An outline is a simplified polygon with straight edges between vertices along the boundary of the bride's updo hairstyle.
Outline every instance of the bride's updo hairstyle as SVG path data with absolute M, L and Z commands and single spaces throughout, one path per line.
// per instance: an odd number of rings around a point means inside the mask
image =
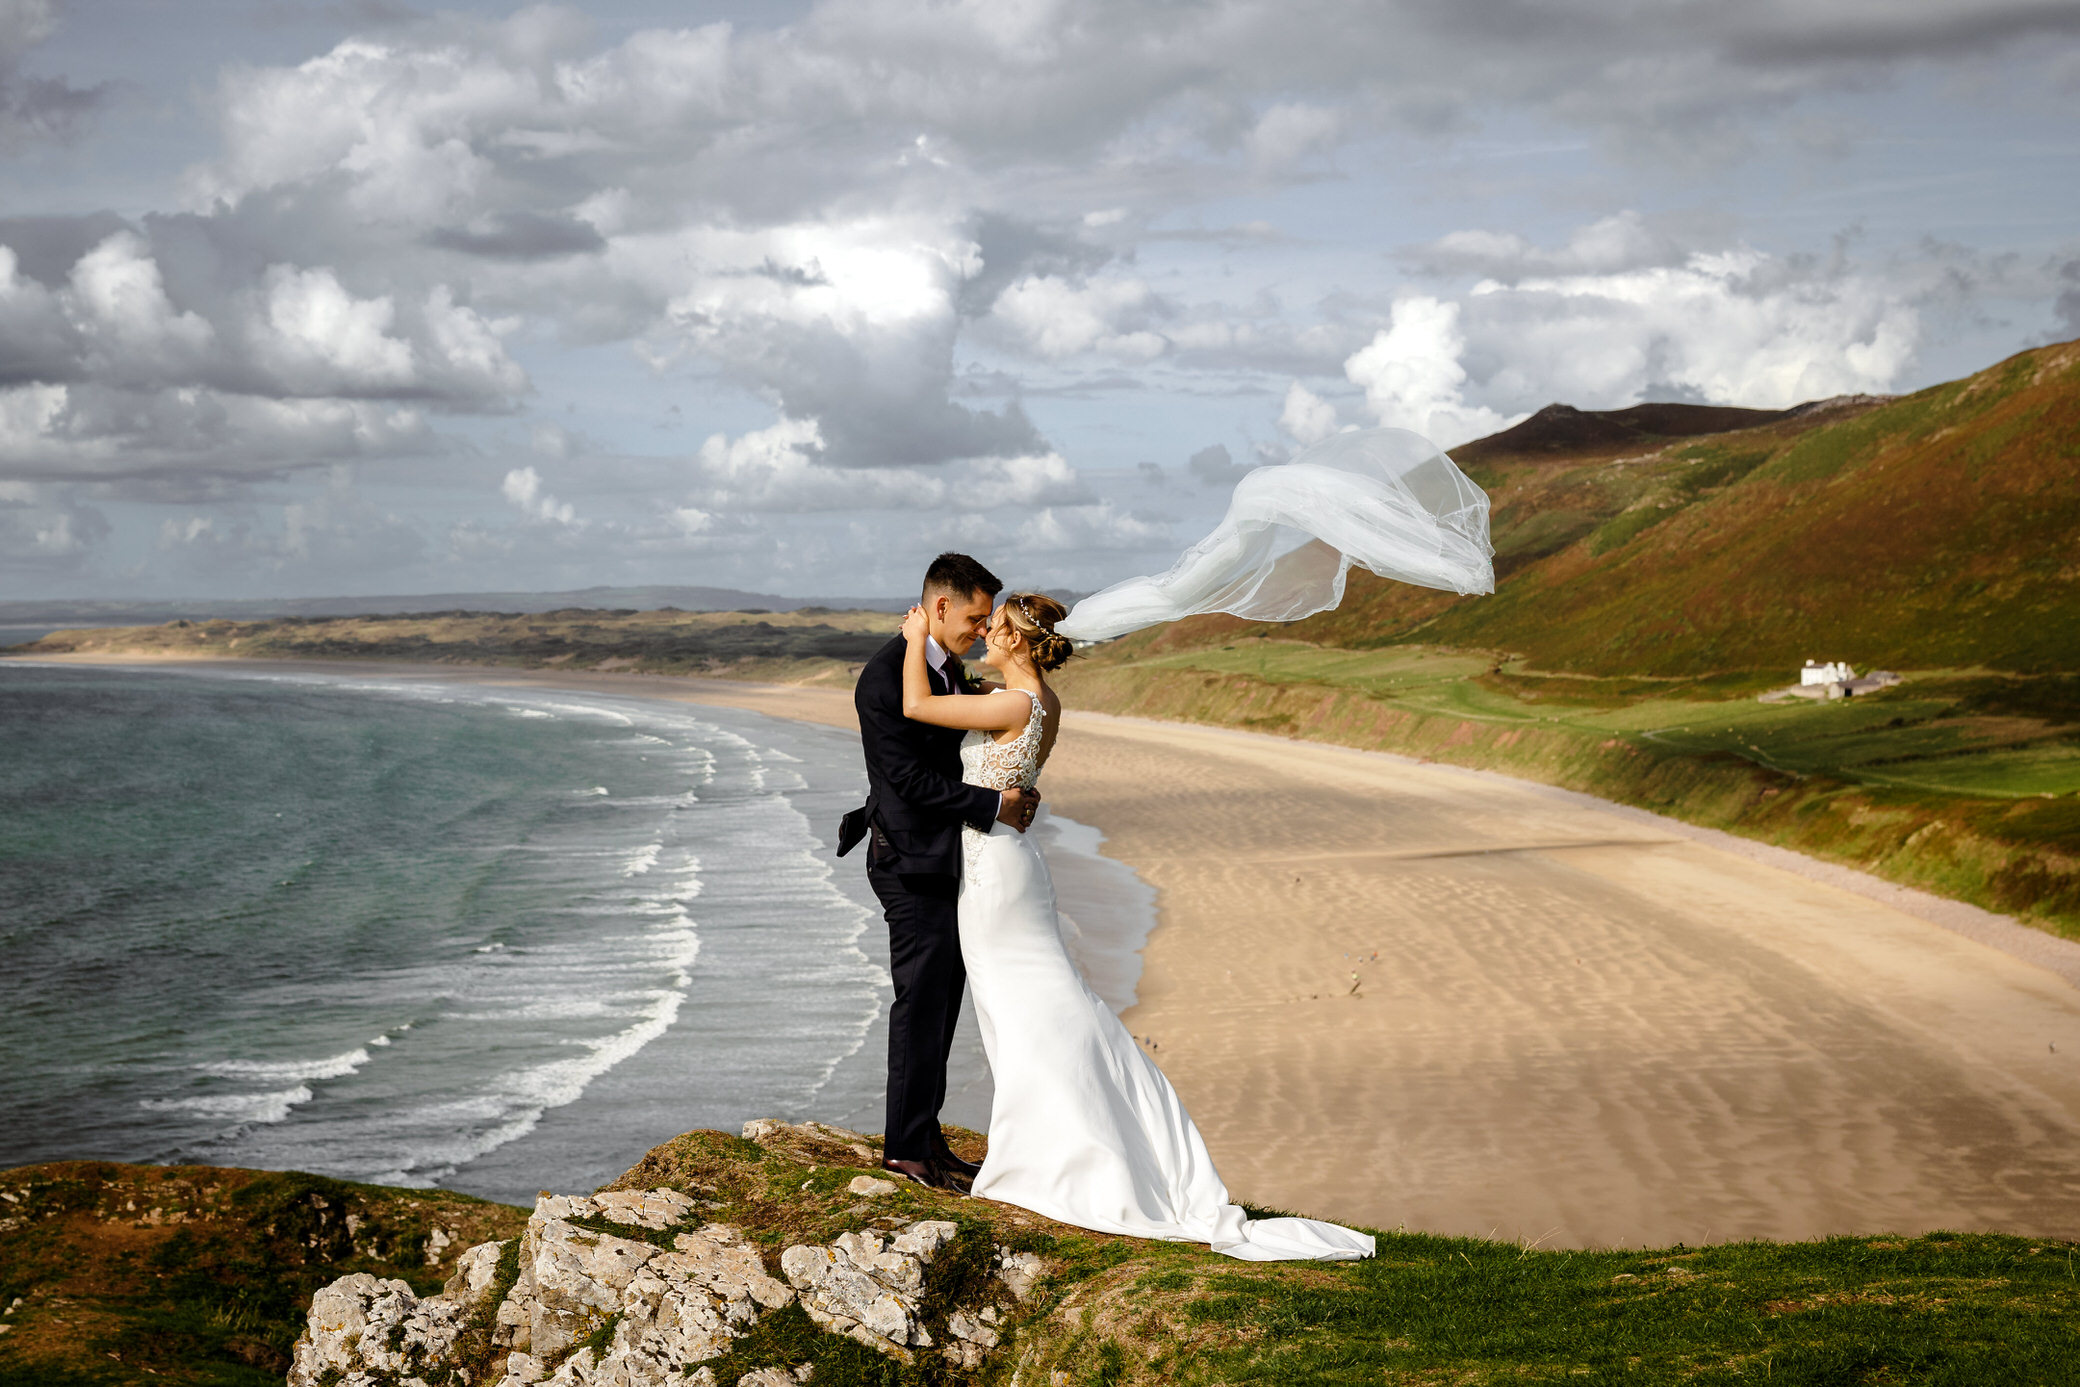
M 1043 593 L 1014 593 L 1007 596 L 1004 606 L 1008 621 L 1027 641 L 1037 667 L 1045 672 L 1060 668 L 1075 653 L 1072 641 L 1054 631 L 1055 624 L 1067 614 L 1067 609 L 1059 602 Z

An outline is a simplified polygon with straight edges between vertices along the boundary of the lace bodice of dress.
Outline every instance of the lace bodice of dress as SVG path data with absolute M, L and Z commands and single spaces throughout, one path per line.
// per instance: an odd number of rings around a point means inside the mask
M 997 742 L 989 731 L 969 731 L 960 749 L 964 782 L 993 789 L 1030 788 L 1036 783 L 1039 770 L 1044 716 L 1043 707 L 1039 699 L 1027 695 L 1030 705 L 1028 721 L 1022 732 L 1008 742 Z

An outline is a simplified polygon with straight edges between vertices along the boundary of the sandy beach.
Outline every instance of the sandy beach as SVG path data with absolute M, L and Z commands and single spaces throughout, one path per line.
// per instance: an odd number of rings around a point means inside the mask
M 1128 1026 L 1147 1041 L 1199 1121 L 1235 1197 L 1382 1227 L 1518 1239 L 1546 1246 L 1653 1245 L 1948 1228 L 2080 1237 L 2080 947 L 1824 866 L 1529 783 L 1376 754 L 1211 729 L 1072 713 L 1042 785 L 1054 806 L 1107 834 L 1105 849 L 1158 889 L 1160 915 Z M 850 692 L 696 680 L 391 664 L 388 675 L 574 688 L 716 704 L 850 727 Z

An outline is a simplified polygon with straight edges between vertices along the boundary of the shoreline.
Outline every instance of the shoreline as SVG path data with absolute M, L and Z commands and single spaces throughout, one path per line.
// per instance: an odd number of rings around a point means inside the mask
M 2080 1197 L 2064 1155 L 2080 1136 L 2080 946 L 1969 907 L 1782 850 L 1539 783 L 1364 749 L 1074 711 L 1046 784 L 1063 813 L 1106 833 L 1104 851 L 1157 891 L 1158 921 L 1145 946 L 1139 1002 L 1125 1013 L 1192 1108 L 1237 1199 L 1377 1225 L 1595 1247 L 1947 1227 L 2080 1235 Z M 91 655 L 20 663 L 353 672 L 711 703 L 835 727 L 853 727 L 849 691 L 679 677 L 382 661 L 162 659 Z
M 1652 826 L 1730 854 L 1874 901 L 2042 969 L 2080 990 L 2080 943 L 1965 902 L 1897 884 L 1867 872 L 1634 806 L 1498 771 L 1454 765 L 1400 753 L 1197 723 L 1075 710 L 1075 720 L 1130 727 L 1189 728 L 1211 737 L 1308 747 L 1483 782 L 1500 782 L 1552 800 Z M 0 655 L 0 664 L 220 668 L 323 668 L 523 687 L 545 687 L 659 697 L 667 701 L 724 706 L 857 732 L 848 690 L 833 687 L 786 685 L 703 677 L 610 671 L 596 673 L 464 664 L 430 664 L 408 661 L 218 658 L 185 656 L 66 654 L 29 658 Z

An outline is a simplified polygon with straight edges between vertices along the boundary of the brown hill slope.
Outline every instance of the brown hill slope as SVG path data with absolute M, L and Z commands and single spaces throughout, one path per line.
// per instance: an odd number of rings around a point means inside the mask
M 1672 439 L 1702 436 L 1761 426 L 1793 416 L 1798 410 L 1771 411 L 1677 403 L 1645 403 L 1614 411 L 1584 411 L 1563 403 L 1553 403 L 1509 429 L 1454 450 L 1461 463 L 1540 454 L 1571 454 L 1658 445 Z
M 1286 633 L 1325 644 L 1367 647 L 1409 640 L 1514 651 L 1547 668 L 1593 673 L 1686 676 L 1733 669 L 1791 669 L 1808 657 L 1915 668 L 1983 668 L 2029 673 L 2080 670 L 2080 342 L 2026 351 L 1976 375 L 1888 402 L 1853 401 L 1710 437 L 1665 443 L 1643 454 L 1613 445 L 1557 463 L 1551 453 L 1499 450 L 1505 435 L 1460 450 L 1493 497 L 1500 586 L 1494 597 L 1456 600 L 1358 576 L 1343 607 Z M 1165 643 L 1202 639 L 1222 629 L 1220 624 L 1174 631 Z

